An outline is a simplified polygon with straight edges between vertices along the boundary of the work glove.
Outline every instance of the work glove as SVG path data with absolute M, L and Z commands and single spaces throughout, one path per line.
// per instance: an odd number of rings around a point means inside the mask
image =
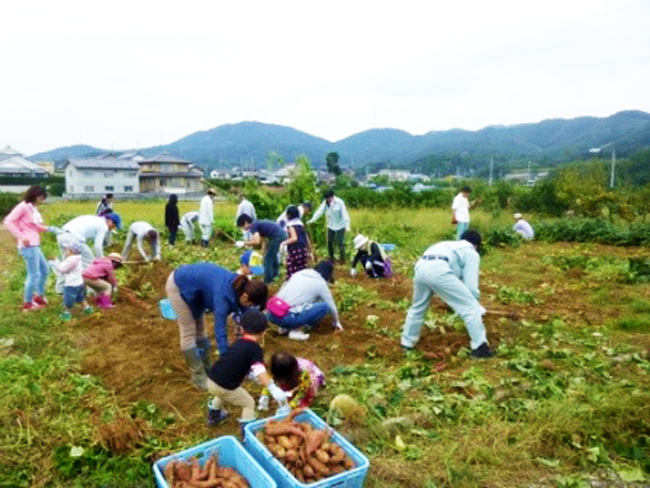
M 268 411 L 269 409 L 269 396 L 267 395 L 262 395 L 259 397 L 258 406 L 258 410 L 263 411 Z
M 372 270 L 372 263 L 369 261 L 367 261 L 365 265 L 365 269 L 369 271 Z
M 350 226 L 346 226 L 346 232 L 350 233 L 349 232 L 351 231 L 351 227 Z
M 291 407 L 288 405 L 286 404 L 282 406 L 276 411 L 276 415 L 284 416 L 289 415 L 290 411 L 291 413 Z
M 236 242 L 235 243 L 235 247 L 239 248 L 243 248 L 245 245 L 244 241 L 238 241 Z
M 273 382 L 271 382 L 267 387 L 270 393 L 273 397 L 276 402 L 282 406 L 287 404 L 287 397 L 286 393 Z
M 340 321 L 339 321 L 334 324 L 335 331 L 343 331 L 344 329 Z
M 484 314 L 488 311 L 481 305 L 479 305 L 479 311 L 481 315 L 486 315 Z
M 350 276 L 352 277 L 356 277 L 358 273 L 356 269 L 355 268 L 351 268 L 350 271 Z
M 47 232 L 54 233 L 52 234 L 58 235 L 65 232 L 63 230 L 55 226 L 48 226 L 47 228 Z

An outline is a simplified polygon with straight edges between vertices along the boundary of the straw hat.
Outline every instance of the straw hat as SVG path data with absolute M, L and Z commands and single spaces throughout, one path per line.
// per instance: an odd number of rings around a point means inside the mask
M 524 216 L 520 213 L 515 213 L 514 216 L 515 219 L 520 219 Z
M 369 238 L 363 235 L 359 234 L 354 238 L 353 243 L 356 250 L 357 250 L 364 246 L 369 240 Z
M 114 261 L 118 261 L 116 262 L 122 263 L 122 256 L 118 253 L 111 253 L 107 256 L 110 260 Z

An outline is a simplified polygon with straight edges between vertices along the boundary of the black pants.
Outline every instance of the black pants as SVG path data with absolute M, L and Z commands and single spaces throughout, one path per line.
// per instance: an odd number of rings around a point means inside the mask
M 175 244 L 176 237 L 177 233 L 177 230 L 171 230 L 170 228 L 169 233 L 169 245 L 174 246 Z
M 336 231 L 328 228 L 328 252 L 330 260 L 334 261 L 334 242 L 336 241 L 338 245 L 340 254 L 340 259 L 342 263 L 346 263 L 345 242 L 345 229 L 336 230 Z

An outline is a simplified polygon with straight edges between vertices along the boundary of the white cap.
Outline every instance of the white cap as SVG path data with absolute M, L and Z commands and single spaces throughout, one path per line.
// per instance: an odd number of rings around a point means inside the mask
M 515 213 L 514 216 L 515 219 L 521 219 L 523 217 L 521 213 Z
M 359 234 L 354 238 L 353 242 L 355 249 L 359 249 L 365 245 L 369 240 L 369 238 L 361 234 Z

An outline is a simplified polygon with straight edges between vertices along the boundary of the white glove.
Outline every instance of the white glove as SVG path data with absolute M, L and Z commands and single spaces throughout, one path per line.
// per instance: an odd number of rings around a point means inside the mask
M 350 271 L 350 276 L 355 277 L 356 277 L 358 273 L 356 269 L 355 268 L 351 268 Z
M 287 245 L 281 245 L 279 249 L 279 252 L 282 254 L 286 254 L 287 252 Z
M 114 293 L 117 293 L 118 289 L 117 285 L 116 287 L 115 285 L 112 289 L 113 294 Z
M 290 406 L 285 404 L 276 411 L 276 415 L 286 416 L 287 415 L 291 412 L 291 408 Z
M 486 311 L 487 312 L 485 308 L 481 305 L 479 305 L 479 311 L 481 315 L 485 315 Z
M 244 241 L 238 241 L 236 242 L 235 243 L 235 247 L 239 248 L 243 248 L 245 245 Z
M 351 231 L 351 227 L 349 226 L 346 227 L 346 232 L 350 233 L 349 232 Z
M 368 270 L 372 270 L 372 263 L 368 260 L 367 262 L 366 260 L 365 269 Z
M 273 382 L 271 382 L 267 387 L 270 393 L 278 404 L 283 405 L 287 404 L 287 397 L 286 393 Z
M 341 323 L 340 322 L 336 322 L 334 325 L 335 330 L 338 331 L 343 331 L 344 329 Z
M 268 411 L 269 409 L 269 396 L 267 395 L 262 395 L 259 397 L 258 406 L 258 410 L 263 411 Z

